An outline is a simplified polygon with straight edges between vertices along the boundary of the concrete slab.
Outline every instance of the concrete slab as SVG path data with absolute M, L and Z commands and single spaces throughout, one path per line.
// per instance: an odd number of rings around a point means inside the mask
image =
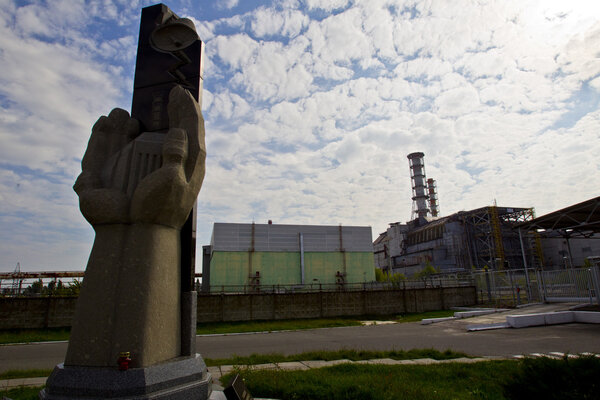
M 555 312 L 533 314 L 521 315 L 511 315 L 506 317 L 506 320 L 509 325 L 514 328 L 519 328 L 535 326 L 552 325 L 574 323 L 596 323 L 600 324 L 600 313 L 587 311 L 559 311 Z
M 307 361 L 302 361 L 303 364 L 312 369 L 315 368 L 320 368 L 326 366 L 328 366 L 328 361 L 320 360 L 311 360 Z
M 465 311 L 459 312 L 455 312 L 454 317 L 458 318 L 459 319 L 485 315 L 509 311 L 508 309 L 487 309 L 483 310 Z
M 537 314 L 560 311 L 567 311 L 575 305 L 575 303 L 561 303 L 559 304 L 534 304 L 527 307 L 520 308 L 478 316 L 472 317 L 462 323 L 467 322 L 472 325 L 479 324 L 491 324 L 503 322 L 506 322 L 506 317 L 510 315 L 518 315 Z M 455 323 L 461 323 L 460 318 Z M 448 321 L 447 323 L 452 323 L 452 321 Z
M 0 388 L 7 389 L 21 387 L 38 387 L 45 386 L 47 377 L 35 377 L 33 378 L 21 378 L 11 379 L 0 381 Z
M 521 328 L 535 326 L 541 326 L 545 325 L 545 314 L 531 314 L 527 315 L 510 315 L 506 317 L 506 322 L 513 328 Z
M 545 324 L 548 325 L 560 324 L 571 323 L 575 322 L 575 316 L 573 311 L 562 311 L 558 312 L 549 313 L 545 314 Z
M 600 312 L 586 311 L 573 311 L 574 315 L 575 322 L 584 323 L 589 323 L 600 324 Z
M 285 362 L 281 363 L 277 363 L 278 368 L 284 370 L 306 370 L 310 369 L 310 368 L 301 362 Z
M 480 324 L 469 325 L 467 326 L 467 330 L 468 332 L 475 331 L 479 331 L 495 329 L 503 329 L 511 327 L 508 323 L 504 322 L 498 322 L 500 323 Z
M 439 318 L 432 318 L 422 319 L 421 321 L 421 325 L 427 325 L 439 322 L 440 322 L 457 319 L 454 317 L 443 317 Z
M 250 369 L 257 370 L 278 369 L 278 366 L 274 363 L 266 363 L 264 364 L 260 364 L 250 365 L 246 366 Z
M 423 365 L 427 365 L 440 363 L 438 362 L 440 361 L 429 358 L 423 358 L 421 359 L 417 359 L 411 360 L 415 363 L 413 364 Z
M 221 375 L 225 375 L 231 372 L 236 368 L 240 368 L 240 366 L 228 365 L 222 365 L 221 367 L 220 365 Z
M 541 353 L 531 353 L 527 356 L 533 358 L 539 358 L 546 357 L 546 355 Z
M 352 363 L 352 360 L 342 359 L 340 360 L 334 360 L 328 361 L 320 360 L 302 361 L 302 363 L 310 368 L 317 368 L 328 367 L 344 363 Z
M 565 353 L 559 352 L 552 352 L 548 353 L 548 354 L 554 357 L 561 358 L 565 357 Z M 567 353 L 567 357 L 569 356 Z
M 216 391 L 218 390 L 213 390 L 209 398 L 209 400 L 227 400 L 227 398 L 222 390 Z
M 388 358 L 385 358 L 381 359 L 375 359 L 369 360 L 371 364 L 388 365 L 398 365 L 402 363 L 402 360 L 396 360 Z
M 475 363 L 479 362 L 490 361 L 489 359 L 483 358 L 470 358 L 462 357 L 460 358 L 444 360 L 439 360 L 439 363 Z
M 414 365 L 416 364 L 414 360 L 399 360 L 399 364 L 402 365 Z

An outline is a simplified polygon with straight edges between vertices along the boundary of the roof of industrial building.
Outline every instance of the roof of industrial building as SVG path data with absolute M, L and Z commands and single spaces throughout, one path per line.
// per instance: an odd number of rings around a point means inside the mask
M 212 251 L 235 251 L 300 252 L 302 242 L 304 252 L 337 252 L 341 251 L 356 252 L 373 252 L 371 227 L 351 226 L 295 225 L 264 224 L 214 223 L 211 241 Z
M 586 201 L 552 212 L 523 223 L 517 225 L 516 227 L 525 230 L 543 230 L 549 232 L 553 231 L 568 236 L 587 236 L 591 234 L 600 232 L 600 197 L 596 197 Z

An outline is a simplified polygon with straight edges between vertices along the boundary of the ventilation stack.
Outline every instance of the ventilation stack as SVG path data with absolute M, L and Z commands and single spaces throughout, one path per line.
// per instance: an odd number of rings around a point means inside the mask
M 420 152 L 416 152 L 408 155 L 409 164 L 412 184 L 413 206 L 411 219 L 413 220 L 417 219 L 421 222 L 425 222 L 429 213 L 427 188 L 424 161 L 424 153 Z
M 439 208 L 437 192 L 436 182 L 432 177 L 427 180 L 427 185 L 429 197 L 429 206 L 432 217 L 438 217 L 439 213 Z

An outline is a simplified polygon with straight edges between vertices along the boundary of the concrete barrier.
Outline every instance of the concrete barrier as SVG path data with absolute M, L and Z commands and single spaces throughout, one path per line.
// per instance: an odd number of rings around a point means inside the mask
M 457 319 L 454 317 L 442 317 L 438 318 L 434 318 L 422 319 L 421 321 L 421 325 L 427 325 L 439 322 L 440 322 Z
M 509 311 L 509 309 L 485 309 L 481 310 L 477 310 L 467 311 L 455 312 L 454 317 L 458 318 L 458 319 L 474 317 L 475 316 L 479 316 L 491 314 L 505 311 Z
M 528 315 L 515 315 L 506 317 L 506 321 L 509 326 L 513 328 L 521 328 L 535 326 L 545 325 L 545 314 L 530 314 Z
M 507 316 L 506 319 L 508 325 L 513 328 L 522 328 L 526 327 L 550 325 L 573 323 L 591 323 L 600 324 L 600 312 L 574 311 L 562 311 L 560 312 L 544 313 L 524 315 L 519 315 Z
M 561 312 L 557 312 L 547 313 L 544 315 L 545 321 L 545 325 L 563 324 L 576 322 L 575 321 L 574 311 L 563 311 Z
M 600 324 L 600 312 L 582 311 L 573 311 L 573 312 L 575 316 L 575 322 L 582 323 L 589 323 Z

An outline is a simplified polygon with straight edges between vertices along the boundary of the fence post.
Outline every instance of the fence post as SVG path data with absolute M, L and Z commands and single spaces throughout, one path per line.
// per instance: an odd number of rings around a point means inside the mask
M 512 270 L 508 270 L 507 272 L 509 277 L 509 281 L 511 286 L 511 291 L 513 299 L 513 304 L 517 305 L 517 303 L 515 295 L 515 288 L 513 278 L 511 271 Z
M 488 299 L 489 303 L 492 303 L 492 298 L 490 281 L 489 274 L 489 270 L 486 269 L 485 272 L 485 276 L 486 284 Z
M 600 268 L 599 266 L 595 266 L 591 268 L 590 269 L 590 270 L 592 281 L 594 288 L 596 301 L 599 306 L 600 306 Z
M 538 290 L 540 294 L 541 299 L 543 303 L 546 303 L 547 295 L 546 288 L 546 284 L 545 284 L 543 271 L 537 270 L 536 269 L 536 274 L 538 282 Z

